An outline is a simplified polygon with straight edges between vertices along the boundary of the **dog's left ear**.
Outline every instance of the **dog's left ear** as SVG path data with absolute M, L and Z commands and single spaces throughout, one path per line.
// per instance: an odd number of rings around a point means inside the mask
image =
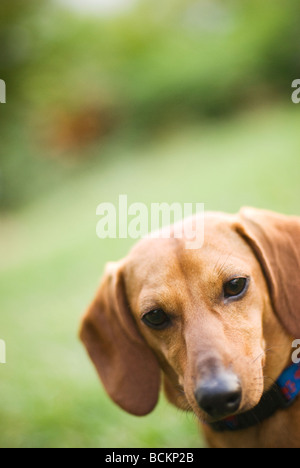
M 248 243 L 252 248 L 260 263 L 268 284 L 271 298 L 275 312 L 282 324 L 292 337 L 296 338 L 300 337 L 300 218 L 296 217 L 290 217 L 266 211 L 249 208 L 243 208 L 238 216 L 239 219 L 235 227 L 239 233 Z

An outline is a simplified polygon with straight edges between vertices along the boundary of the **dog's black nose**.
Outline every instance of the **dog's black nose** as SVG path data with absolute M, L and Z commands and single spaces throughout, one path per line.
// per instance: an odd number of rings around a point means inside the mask
M 230 372 L 223 372 L 201 382 L 195 392 L 195 398 L 200 408 L 210 416 L 216 419 L 221 419 L 233 414 L 239 409 L 242 398 L 242 390 L 240 382 L 237 376 Z

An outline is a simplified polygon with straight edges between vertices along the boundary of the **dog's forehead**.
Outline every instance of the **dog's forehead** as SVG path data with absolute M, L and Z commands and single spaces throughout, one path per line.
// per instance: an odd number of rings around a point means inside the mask
M 210 264 L 212 268 L 218 263 L 230 258 L 241 258 L 241 261 L 249 252 L 249 248 L 233 227 L 235 219 L 233 216 L 220 213 L 206 213 L 204 220 L 204 242 L 202 248 L 192 249 L 188 249 L 186 240 L 183 235 L 180 239 L 172 237 L 172 231 L 170 238 L 156 238 L 148 237 L 139 242 L 132 250 L 127 259 L 127 269 L 128 275 L 136 284 L 144 281 L 158 283 L 163 279 L 164 283 L 177 279 L 183 275 L 186 277 L 200 272 L 204 275 Z M 192 218 L 186 221 L 191 223 Z

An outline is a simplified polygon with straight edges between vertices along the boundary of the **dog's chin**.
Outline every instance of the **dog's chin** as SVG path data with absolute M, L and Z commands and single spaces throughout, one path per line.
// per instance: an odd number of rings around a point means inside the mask
M 247 411 L 247 410 L 242 409 L 234 413 L 226 415 L 226 416 L 219 418 L 215 418 L 205 413 L 198 410 L 196 411 L 194 411 L 194 413 L 200 423 L 204 425 L 209 425 L 223 421 L 229 418 L 243 413 Z
M 214 418 L 202 412 L 196 411 L 194 411 L 194 413 L 199 422 L 204 425 L 209 425 L 223 421 L 228 418 L 237 414 L 239 413 L 234 413 L 231 415 L 227 415 L 226 417 L 222 418 Z

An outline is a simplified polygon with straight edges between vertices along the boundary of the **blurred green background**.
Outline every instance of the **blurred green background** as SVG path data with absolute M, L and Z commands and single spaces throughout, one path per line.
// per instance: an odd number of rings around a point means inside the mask
M 99 240 L 96 236 L 96 207 L 101 201 L 117 203 L 119 194 L 127 194 L 130 202 L 204 202 L 207 210 L 237 211 L 243 205 L 251 205 L 299 215 L 300 108 L 291 101 L 291 82 L 300 76 L 299 0 L 281 2 L 250 0 L 166 0 L 106 1 L 81 2 L 81 9 L 71 8 L 79 1 L 0 0 L 0 77 L 7 83 L 7 104 L 0 106 L 0 338 L 5 340 L 7 348 L 7 365 L 0 365 L 0 447 L 203 447 L 194 417 L 172 408 L 162 396 L 159 406 L 149 417 L 139 419 L 126 414 L 116 407 L 105 394 L 77 336 L 79 319 L 93 296 L 106 262 L 125 256 L 133 240 Z

